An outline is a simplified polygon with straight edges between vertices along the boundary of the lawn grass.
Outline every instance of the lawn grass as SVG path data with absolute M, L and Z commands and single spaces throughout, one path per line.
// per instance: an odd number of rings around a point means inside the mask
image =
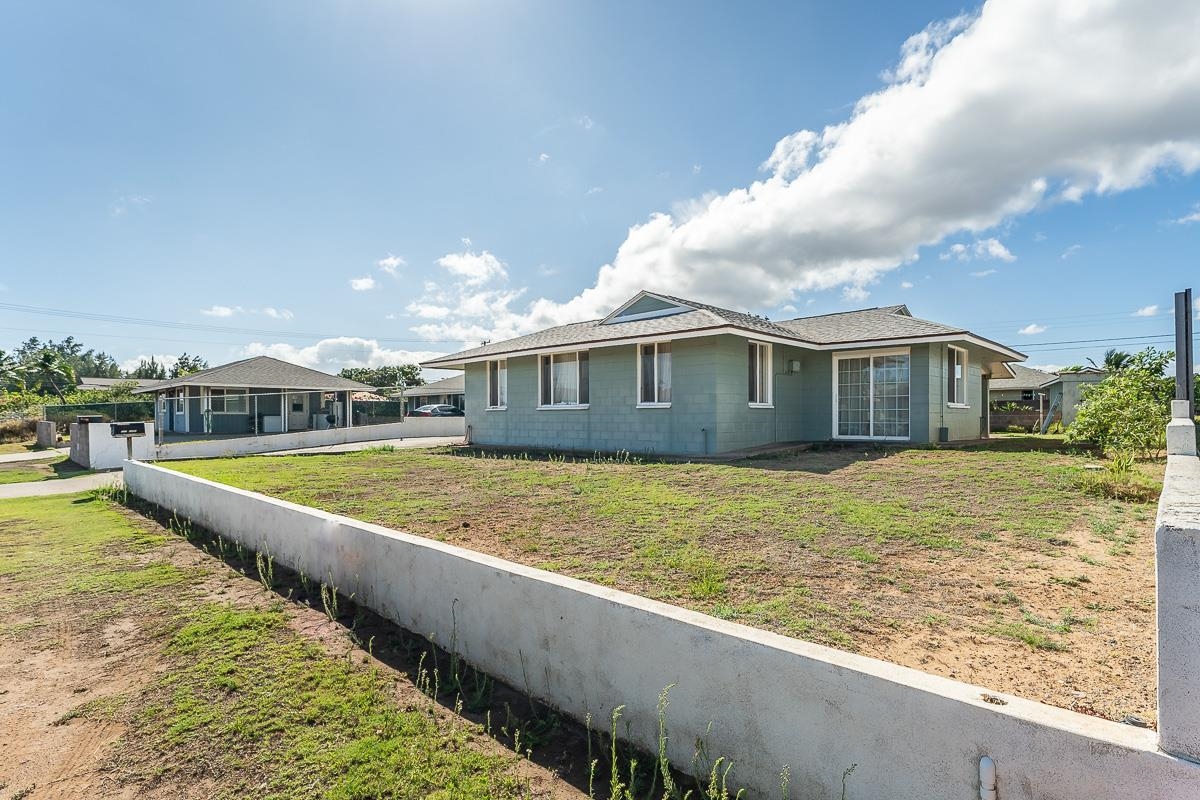
M 0 463 L 0 484 L 31 482 L 73 477 L 92 474 L 92 470 L 82 468 L 70 461 L 64 456 L 52 454 L 45 460 L 24 461 Z
M 95 776 L 95 786 L 179 787 L 173 796 L 299 798 L 531 797 L 528 782 L 517 767 L 520 759 L 484 736 L 479 726 L 454 718 L 434 702 L 399 701 L 396 675 L 364 664 L 368 657 L 339 656 L 294 628 L 287 602 L 210 558 L 207 566 L 180 566 L 177 549 L 194 560 L 206 560 L 178 537 L 112 504 L 98 493 L 0 501 L 0 644 L 23 653 L 56 652 L 63 668 L 45 676 L 44 696 L 71 692 L 57 683 L 75 656 L 109 647 L 102 630 L 125 626 L 137 632 L 140 663 L 118 664 L 117 673 L 138 676 L 125 691 L 85 696 L 49 724 L 60 727 L 98 722 L 123 725 L 125 731 Z M 19 795 L 33 787 L 14 782 L 7 787 Z
M 1086 491 L 1089 455 L 1068 453 L 1054 437 L 1011 437 L 988 449 L 834 449 L 726 464 L 568 462 L 406 450 L 323 455 L 257 457 L 170 463 L 174 469 L 485 552 L 771 630 L 1070 706 L 1074 696 L 1054 676 L 1076 661 L 1099 659 L 1116 645 L 1131 655 L 1121 675 L 1091 671 L 1102 713 L 1153 715 L 1153 624 L 1142 601 L 1153 596 L 1151 504 L 1097 496 Z M 1090 604 L 1113 609 L 1098 613 L 1095 626 L 1040 627 L 1028 619 L 1060 619 L 1065 610 Z M 1161 482 L 1161 464 L 1139 465 L 1140 478 L 1151 486 Z M 1029 665 L 1049 657 L 1062 658 L 1058 665 L 1039 663 L 1041 683 L 1030 689 Z M 935 637 L 923 621 L 932 616 L 946 619 Z

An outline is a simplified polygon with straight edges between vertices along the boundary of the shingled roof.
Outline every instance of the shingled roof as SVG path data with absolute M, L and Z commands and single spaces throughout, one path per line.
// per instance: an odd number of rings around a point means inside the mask
M 152 387 L 136 390 L 135 394 L 157 392 L 182 386 L 210 386 L 240 388 L 279 388 L 318 391 L 370 391 L 372 387 L 355 381 L 286 362 L 267 356 L 256 356 L 158 383 Z
M 1014 374 L 1014 378 L 994 378 L 988 383 L 991 390 L 1029 390 L 1036 389 L 1058 380 L 1058 376 L 1053 373 L 1017 364 L 1009 364 L 1009 368 Z
M 634 315 L 625 321 L 615 312 L 605 318 L 553 327 L 523 336 L 496 342 L 423 362 L 422 366 L 434 368 L 461 365 L 468 361 L 491 357 L 516 355 L 569 346 L 597 346 L 603 343 L 707 331 L 727 331 L 731 328 L 751 334 L 767 335 L 793 341 L 799 346 L 825 346 L 954 335 L 973 336 L 969 331 L 913 317 L 904 305 L 872 308 L 775 322 L 763 317 L 663 294 L 642 292 L 621 308 L 625 308 L 646 297 L 674 305 L 680 309 Z M 997 343 L 974 336 L 1002 354 L 1016 353 Z

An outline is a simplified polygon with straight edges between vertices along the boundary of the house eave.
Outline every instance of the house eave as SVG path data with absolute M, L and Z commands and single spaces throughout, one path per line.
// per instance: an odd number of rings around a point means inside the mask
M 967 331 L 919 336 L 851 340 L 828 343 L 817 343 L 799 338 L 786 337 L 731 325 L 721 325 L 684 331 L 651 335 L 619 337 L 549 346 L 521 348 L 516 350 L 500 351 L 463 358 L 450 357 L 422 362 L 420 366 L 424 368 L 453 369 L 465 369 L 467 364 L 531 355 L 578 351 L 658 341 L 675 340 L 727 334 L 742 336 L 753 340 L 785 345 L 816 351 L 830 351 L 947 342 L 966 342 L 995 353 L 1002 358 L 995 364 L 1001 364 L 1007 361 L 1025 361 L 1026 355 L 998 343 L 976 335 Z

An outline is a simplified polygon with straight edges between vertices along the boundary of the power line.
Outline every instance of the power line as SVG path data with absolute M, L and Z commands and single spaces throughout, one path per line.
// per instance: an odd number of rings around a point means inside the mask
M 0 303 L 0 309 L 23 313 L 65 318 L 183 330 L 191 330 L 252 336 L 265 336 L 281 338 L 324 339 L 344 337 L 348 334 L 336 334 L 248 328 L 201 323 L 175 322 L 137 317 L 133 317 L 4 303 Z M 363 336 L 380 342 L 414 344 L 451 343 L 461 342 L 461 339 L 411 339 L 391 337 Z

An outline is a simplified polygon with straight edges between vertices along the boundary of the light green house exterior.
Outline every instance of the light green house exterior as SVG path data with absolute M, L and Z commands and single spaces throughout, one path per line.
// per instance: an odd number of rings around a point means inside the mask
M 713 455 L 776 443 L 831 440 L 920 442 L 973 440 L 987 436 L 987 377 L 1020 354 L 962 331 L 912 318 L 903 306 L 859 312 L 778 323 L 668 296 L 642 293 L 603 320 L 557 328 L 430 361 L 423 366 L 464 369 L 468 435 L 472 444 L 590 452 L 628 451 L 636 454 Z M 544 389 L 548 374 L 538 366 L 563 353 L 585 353 L 587 381 L 587 402 L 556 403 Z M 638 356 L 656 343 L 669 347 L 669 402 L 652 402 L 638 382 L 650 366 Z M 840 332 L 873 332 L 874 339 L 838 342 L 820 341 Z M 948 349 L 965 369 L 956 369 L 957 386 L 950 387 Z M 754 352 L 763 353 L 768 370 L 753 371 Z M 753 380 L 766 391 L 755 402 Z M 490 383 L 503 381 L 503 392 L 493 392 Z M 864 407 L 851 422 L 855 400 Z M 955 391 L 965 395 L 957 399 L 946 396 Z

